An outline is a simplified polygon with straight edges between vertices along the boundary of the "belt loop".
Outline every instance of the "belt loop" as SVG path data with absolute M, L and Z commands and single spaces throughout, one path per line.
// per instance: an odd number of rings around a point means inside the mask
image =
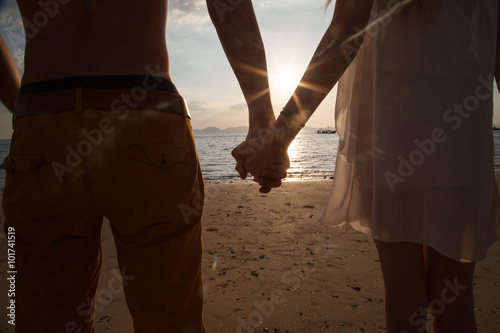
M 14 105 L 15 103 L 14 108 L 12 116 L 12 129 L 14 126 L 14 122 L 18 117 L 17 115 L 19 112 L 20 107 L 17 105 L 21 103 L 19 101 L 18 103 L 20 95 L 15 99 Z
M 191 118 L 188 106 L 186 100 L 181 96 L 179 96 L 180 100 L 181 108 L 182 109 L 184 118 L 191 119 Z
M 83 88 L 76 88 L 75 105 L 75 109 L 76 113 L 80 115 L 83 114 Z

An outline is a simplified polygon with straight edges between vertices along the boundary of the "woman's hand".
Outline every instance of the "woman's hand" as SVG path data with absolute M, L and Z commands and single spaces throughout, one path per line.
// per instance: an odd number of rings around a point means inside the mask
M 287 151 L 289 145 L 280 140 L 277 131 L 268 128 L 260 131 L 259 135 L 255 137 L 249 135 L 246 140 L 239 145 L 232 151 L 232 155 L 235 159 L 237 163 L 235 168 L 242 179 L 245 179 L 249 173 L 254 177 L 254 181 L 258 182 L 261 187 L 259 192 L 268 193 L 273 188 L 281 186 L 283 180 L 286 176 L 286 170 L 290 167 Z

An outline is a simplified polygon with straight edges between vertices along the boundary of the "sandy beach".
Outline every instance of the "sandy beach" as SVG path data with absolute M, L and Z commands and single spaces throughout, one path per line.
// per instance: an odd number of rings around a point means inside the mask
M 203 266 L 205 297 L 204 319 L 207 331 L 215 333 L 258 332 L 354 332 L 385 332 L 383 283 L 376 250 L 371 238 L 348 227 L 330 228 L 320 225 L 318 221 L 330 190 L 331 180 L 287 182 L 269 194 L 258 194 L 258 186 L 252 183 L 207 185 L 204 218 L 204 243 Z M 105 223 L 102 236 L 104 261 L 97 300 L 95 320 L 96 332 L 133 333 L 132 322 L 127 309 L 124 294 L 119 287 L 116 254 L 109 225 Z M 487 259 L 477 264 L 475 284 L 476 314 L 479 333 L 500 332 L 500 241 L 490 249 Z M 3 234 L 0 239 L 0 282 L 1 332 L 14 332 L 5 314 L 8 299 L 6 277 L 6 240 Z

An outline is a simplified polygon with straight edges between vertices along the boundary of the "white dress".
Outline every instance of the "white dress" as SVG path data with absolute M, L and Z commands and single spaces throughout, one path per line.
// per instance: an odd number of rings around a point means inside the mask
M 498 11 L 498 0 L 442 0 L 438 7 L 424 14 L 416 7 L 409 7 L 402 11 L 398 7 L 390 15 L 386 9 L 393 1 L 387 1 L 375 0 L 369 29 L 358 54 L 339 82 L 335 114 L 337 130 L 340 138 L 332 192 L 322 218 L 323 223 L 333 225 L 348 223 L 357 230 L 368 234 L 381 241 L 408 241 L 428 245 L 446 256 L 458 261 L 477 261 L 484 258 L 489 247 L 500 238 L 499 199 L 494 173 L 492 123 Z M 351 50 L 347 46 L 342 50 L 347 57 Z

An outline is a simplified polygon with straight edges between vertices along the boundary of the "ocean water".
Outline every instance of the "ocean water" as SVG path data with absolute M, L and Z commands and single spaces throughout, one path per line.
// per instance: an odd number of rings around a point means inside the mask
M 291 164 L 288 175 L 287 180 L 304 180 L 327 179 L 333 177 L 339 137 L 335 134 L 317 134 L 312 131 L 299 134 L 290 148 L 289 153 Z M 194 136 L 204 177 L 207 183 L 219 183 L 242 182 L 234 168 L 235 162 L 231 155 L 231 150 L 245 139 L 245 134 L 220 134 L 214 135 L 206 134 Z M 495 147 L 496 155 L 494 159 L 496 169 L 500 172 L 500 131 L 494 131 Z M 0 140 L 0 163 L 8 155 L 9 151 L 10 140 Z M 5 171 L 0 169 L 0 192 L 5 184 Z
M 333 176 L 335 161 L 334 157 L 336 153 L 338 144 L 338 135 L 324 134 L 319 135 L 314 132 L 299 134 L 289 150 L 291 166 L 289 170 L 287 179 L 293 180 L 324 179 Z M 240 180 L 237 173 L 234 169 L 235 165 L 235 161 L 230 152 L 240 143 L 244 140 L 246 135 L 242 134 L 234 135 L 206 135 L 196 135 L 195 139 L 199 157 L 205 181 L 208 183 L 218 183 L 239 182 Z

